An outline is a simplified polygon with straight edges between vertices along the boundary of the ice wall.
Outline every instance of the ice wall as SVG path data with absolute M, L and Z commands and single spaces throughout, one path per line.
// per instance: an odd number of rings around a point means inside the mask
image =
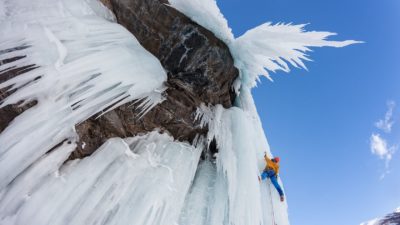
M 219 106 L 212 109 L 205 107 L 199 109 L 199 116 L 211 127 L 208 140 L 216 137 L 219 150 L 216 167 L 217 180 L 221 179 L 225 180 L 228 193 L 227 200 L 227 217 L 214 224 L 289 224 L 286 202 L 281 203 L 277 193 L 268 180 L 259 184 L 254 178 L 265 166 L 263 159 L 264 151 L 272 157 L 250 90 L 255 86 L 259 76 L 263 75 L 271 79 L 269 72 L 273 72 L 277 70 L 290 71 L 289 65 L 306 69 L 304 62 L 310 60 L 306 53 L 310 51 L 309 47 L 341 47 L 360 42 L 351 40 L 345 41 L 330 41 L 326 39 L 336 33 L 312 31 L 307 33 L 304 29 L 305 25 L 279 24 L 265 23 L 248 31 L 240 37 L 235 38 L 225 18 L 218 8 L 216 0 L 193 1 L 179 0 L 169 0 L 170 4 L 193 20 L 211 31 L 228 45 L 240 74 L 235 83 L 237 97 L 234 108 L 226 110 Z M 204 224 L 210 224 L 210 220 L 206 219 Z M 211 217 L 207 213 L 206 218 Z M 205 176 L 200 173 L 199 177 Z M 200 191 L 196 190 L 194 195 Z
M 186 193 L 196 170 L 201 150 L 190 145 L 174 141 L 170 136 L 153 132 L 146 135 L 126 139 L 114 138 L 102 145 L 92 156 L 79 160 L 70 161 L 66 164 L 63 164 L 75 146 L 65 143 L 33 164 L 1 192 L 0 209 L 0 224 L 13 224 L 17 225 L 38 224 L 66 225 L 71 224 L 79 225 L 96 224 L 174 224 L 180 214 Z
M 282 70 L 286 72 L 290 71 L 289 65 L 307 69 L 303 61 L 310 61 L 306 53 L 310 51 L 309 47 L 341 47 L 362 42 L 352 40 L 340 41 L 325 40 L 336 33 L 316 31 L 305 31 L 305 24 L 294 25 L 290 23 L 286 24 L 282 23 L 274 24 L 267 22 L 247 31 L 246 33 L 235 39 L 228 22 L 219 9 L 216 0 L 169 0 L 171 6 L 182 12 L 190 18 L 211 31 L 228 45 L 235 61 L 235 65 L 240 71 L 240 78 L 237 85 L 242 84 L 250 88 L 255 86 L 259 76 L 263 75 L 271 79 L 269 72 L 278 70 Z
M 2 0 L 0 4 L 0 60 L 23 56 L 14 61 L 0 65 L 0 73 L 27 66 L 35 66 L 15 77 L 0 84 L 0 88 L 11 87 L 8 91 L 9 96 L 0 107 L 38 99 L 37 104 L 18 116 L 0 135 L 0 224 L 22 225 L 101 224 L 152 224 L 275 225 L 289 225 L 286 202 L 280 202 L 277 192 L 265 181 L 259 184 L 257 176 L 264 166 L 263 157 L 264 152 L 272 156 L 250 91 L 262 71 L 280 69 L 288 71 L 288 64 L 304 66 L 300 60 L 306 60 L 307 46 L 343 46 L 354 42 L 330 42 L 323 40 L 331 34 L 324 32 L 304 32 L 302 26 L 264 24 L 235 39 L 214 0 L 192 1 L 170 0 L 171 5 L 212 31 L 228 44 L 240 73 L 240 77 L 236 83 L 237 98 L 234 107 L 226 109 L 219 105 L 211 107 L 199 107 L 197 118 L 210 129 L 206 139 L 198 139 L 196 147 L 175 141 L 168 135 L 155 132 L 127 139 L 114 138 L 109 140 L 92 155 L 83 159 L 66 162 L 69 155 L 75 148 L 76 135 L 74 126 L 94 115 L 100 115 L 106 111 L 132 100 L 143 100 L 143 113 L 162 101 L 163 83 L 167 78 L 158 60 L 140 46 L 135 37 L 114 22 L 114 16 L 96 0 Z M 215 157 L 209 156 L 199 164 L 200 154 L 215 137 L 219 153 Z
M 268 144 L 266 140 L 258 117 L 252 113 L 251 101 L 247 101 L 248 105 L 226 109 L 220 106 L 210 108 L 204 106 L 198 109 L 198 117 L 202 120 L 203 124 L 209 126 L 209 132 L 207 138 L 209 142 L 215 137 L 219 151 L 215 163 L 212 167 L 208 164 L 202 164 L 194 182 L 200 182 L 199 186 L 206 186 L 208 190 L 212 190 L 205 199 L 211 199 L 210 203 L 204 204 L 209 207 L 206 211 L 208 212 L 202 220 L 206 222 L 197 224 L 263 224 L 267 225 L 272 224 L 289 224 L 287 212 L 287 206 L 286 202 L 280 202 L 278 194 L 275 189 L 270 187 L 270 181 L 267 180 L 260 183 L 257 178 L 258 174 L 265 166 L 263 159 L 264 151 L 271 157 Z M 187 199 L 190 202 L 193 198 L 197 200 L 199 191 L 197 186 L 193 186 L 192 191 Z M 213 186 L 208 183 L 208 186 L 203 183 L 206 179 L 204 178 L 205 174 L 217 181 Z M 198 205 L 190 204 L 195 207 L 199 207 Z M 245 91 L 241 95 L 245 97 Z M 209 169 L 203 169 L 204 166 Z M 220 218 L 216 221 L 214 218 Z
M 159 61 L 142 47 L 133 35 L 119 25 L 106 20 L 108 13 L 91 10 L 87 1 L 72 0 L 68 1 L 58 0 L 44 0 L 36 1 L 15 0 L 3 2 L 3 6 L 7 16 L 0 24 L 0 60 L 23 56 L 17 60 L 0 65 L 2 73 L 17 68 L 34 65 L 35 69 L 29 71 L 25 70 L 22 74 L 0 84 L 0 88 L 11 87 L 7 90 L 11 95 L 1 103 L 0 107 L 37 99 L 37 104 L 16 118 L 12 122 L 0 135 L 0 188 L 5 187 L 22 172 L 54 146 L 66 139 L 73 141 L 77 139 L 74 130 L 75 125 L 98 113 L 102 113 L 120 105 L 134 100 L 143 99 L 143 113 L 162 100 L 163 83 L 166 79 L 166 75 Z

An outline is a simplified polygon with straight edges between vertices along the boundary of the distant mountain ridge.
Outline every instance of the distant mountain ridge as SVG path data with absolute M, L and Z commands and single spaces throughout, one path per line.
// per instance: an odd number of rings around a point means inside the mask
M 379 219 L 379 218 L 366 222 L 359 224 L 362 225 L 399 225 L 400 223 L 400 208 L 399 206 L 394 212 L 389 214 L 384 217 Z

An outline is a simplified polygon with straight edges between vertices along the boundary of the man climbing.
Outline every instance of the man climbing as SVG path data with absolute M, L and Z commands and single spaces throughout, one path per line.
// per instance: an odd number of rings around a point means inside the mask
M 280 158 L 278 157 L 274 157 L 273 159 L 269 159 L 267 155 L 265 153 L 264 158 L 266 162 L 266 166 L 264 170 L 261 175 L 261 179 L 263 180 L 266 178 L 270 178 L 271 182 L 274 186 L 278 192 L 280 196 L 280 200 L 283 201 L 284 201 L 284 194 L 277 180 L 278 175 L 279 171 L 279 164 Z M 259 180 L 261 181 L 260 178 L 259 176 Z

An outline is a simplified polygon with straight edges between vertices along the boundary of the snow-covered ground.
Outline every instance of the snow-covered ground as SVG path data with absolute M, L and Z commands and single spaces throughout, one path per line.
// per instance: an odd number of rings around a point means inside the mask
M 376 219 L 371 220 L 367 222 L 362 223 L 359 225 L 379 225 L 380 219 L 376 218 Z
M 251 88 L 255 85 L 258 75 L 279 69 L 289 71 L 288 64 L 305 67 L 301 60 L 307 60 L 305 53 L 309 47 L 333 46 L 342 47 L 355 41 L 335 42 L 324 40 L 332 33 L 324 32 L 304 32 L 302 25 L 264 24 L 235 39 L 214 0 L 201 1 L 171 0 L 171 5 L 211 31 L 228 44 L 241 75 L 236 84 L 237 97 L 234 108 L 225 109 L 221 106 L 199 107 L 198 118 L 211 129 L 207 137 L 195 146 L 175 141 L 166 134 L 160 134 L 156 131 L 140 136 L 125 139 L 115 138 L 109 140 L 92 155 L 83 159 L 64 162 L 75 148 L 76 134 L 73 126 L 96 114 L 133 100 L 144 99 L 143 113 L 162 101 L 163 83 L 167 77 L 159 61 L 142 47 L 133 35 L 114 21 L 114 16 L 96 0 L 1 0 L 0 5 L 0 60 L 21 56 L 27 57 L 0 66 L 2 72 L 18 67 L 34 65 L 39 67 L 0 84 L 0 89 L 12 85 L 12 90 L 18 90 L 9 96 L 0 106 L 37 99 L 39 103 L 17 117 L 0 135 L 0 224 L 14 225 L 109 224 L 152 224 L 157 225 L 186 224 L 285 225 L 289 224 L 286 202 L 280 202 L 278 194 L 267 181 L 259 183 L 257 176 L 264 167 L 263 156 L 264 152 L 272 157 L 251 93 Z M 219 152 L 215 160 L 204 160 L 199 164 L 200 153 L 215 136 Z M 48 152 L 60 142 L 64 143 Z
M 360 225 L 398 225 L 400 221 L 399 219 L 400 217 L 400 207 L 397 207 L 392 214 L 386 215 L 386 217 L 378 218 L 373 219 L 369 221 L 361 223 Z

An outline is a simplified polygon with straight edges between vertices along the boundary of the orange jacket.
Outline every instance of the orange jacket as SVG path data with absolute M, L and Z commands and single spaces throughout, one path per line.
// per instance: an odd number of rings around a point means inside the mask
M 279 164 L 274 162 L 265 155 L 264 158 L 266 162 L 266 166 L 264 170 L 270 169 L 274 170 L 276 175 L 278 175 L 279 171 Z

